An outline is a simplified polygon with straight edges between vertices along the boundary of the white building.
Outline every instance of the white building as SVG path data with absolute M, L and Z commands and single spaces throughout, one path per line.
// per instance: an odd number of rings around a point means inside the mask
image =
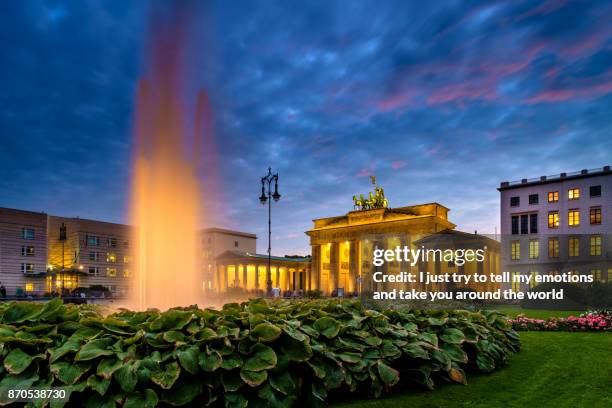
M 609 165 L 602 168 L 522 180 L 514 182 L 502 182 L 499 187 L 500 195 L 502 247 L 502 269 L 513 273 L 530 274 L 553 274 L 569 272 L 580 274 L 592 274 L 597 281 L 606 281 L 612 278 L 612 175 Z M 520 290 L 529 289 L 525 285 L 515 284 L 513 289 Z

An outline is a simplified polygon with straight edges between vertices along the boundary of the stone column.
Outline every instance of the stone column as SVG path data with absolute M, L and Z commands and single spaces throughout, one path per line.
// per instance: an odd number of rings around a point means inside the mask
M 358 287 L 357 278 L 359 275 L 360 252 L 361 254 L 360 241 L 358 240 L 352 240 L 349 244 L 349 279 L 353 287 L 349 289 L 355 292 L 359 289 Z
M 315 289 L 320 289 L 321 267 L 321 245 L 313 245 L 312 248 L 311 271 L 311 274 L 314 279 L 313 285 L 315 286 L 310 290 Z
M 330 293 L 338 288 L 340 267 L 339 262 L 340 262 L 339 251 L 340 245 L 336 242 L 332 242 L 330 250 Z

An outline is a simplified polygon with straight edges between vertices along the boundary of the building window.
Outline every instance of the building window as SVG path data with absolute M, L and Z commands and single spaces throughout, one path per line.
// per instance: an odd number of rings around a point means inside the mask
M 593 278 L 593 282 L 603 282 L 602 278 L 602 274 L 601 269 L 592 269 L 591 268 L 590 273 Z
M 548 228 L 558 228 L 559 226 L 559 216 L 558 211 L 549 211 L 548 216 Z
M 115 238 L 107 238 L 107 246 L 113 248 L 117 247 L 117 239 Z
M 590 197 L 597 197 L 601 196 L 601 185 L 598 185 L 594 186 L 590 186 Z
M 34 272 L 34 264 L 30 263 L 22 263 L 21 266 L 21 272 L 25 274 Z
M 568 190 L 568 199 L 571 200 L 576 200 L 580 198 L 580 189 L 578 188 L 573 188 Z
M 130 256 L 126 256 L 128 255 L 124 256 L 123 261 L 125 263 L 130 263 L 132 261 L 132 257 Z
M 33 283 L 26 283 L 25 286 L 25 292 L 32 292 L 34 291 L 34 287 Z
M 532 205 L 538 204 L 539 200 L 539 195 L 537 194 L 530 194 L 528 198 L 529 204 Z
M 530 288 L 535 288 L 537 285 L 537 279 L 538 273 L 537 271 L 533 271 L 531 272 L 530 283 L 529 281 Z
M 129 269 L 124 269 L 123 276 L 127 278 L 128 277 L 130 276 Z
M 31 228 L 23 228 L 22 231 L 22 238 L 25 240 L 34 240 L 35 238 L 35 230 Z
M 125 248 L 129 248 L 130 246 L 130 242 L 129 240 L 125 240 L 124 242 L 124 246 Z
M 536 234 L 538 231 L 538 215 L 536 214 L 531 214 L 529 215 L 530 223 L 530 233 L 532 234 Z
M 515 196 L 510 198 L 510 206 L 512 207 L 516 207 L 520 206 L 520 198 L 519 196 Z
M 580 224 L 580 214 L 578 209 L 572 209 L 568 210 L 568 225 L 571 226 L 579 226 Z
M 559 195 L 558 191 L 554 191 L 552 192 L 548 192 L 548 201 L 549 203 L 558 202 L 559 196 Z
M 512 291 L 517 292 L 521 291 L 520 290 L 520 280 L 519 275 L 520 277 L 520 272 L 512 272 L 512 280 L 511 284 L 512 288 Z
M 572 257 L 578 257 L 579 255 L 579 238 L 575 237 L 571 237 L 568 241 L 569 251 L 569 256 Z
M 590 224 L 594 225 L 601 224 L 601 208 L 599 207 L 592 207 L 589 212 Z
M 112 252 L 108 252 L 106 258 L 106 262 L 113 263 L 117 262 L 116 261 L 116 254 Z
M 93 261 L 95 262 L 99 261 L 99 254 L 100 253 L 96 252 L 91 251 L 93 252 L 89 252 L 89 261 Z
M 528 215 L 522 215 L 520 216 L 521 222 L 521 234 L 528 234 L 529 219 Z
M 107 276 L 110 277 L 116 277 L 117 271 L 117 269 L 115 268 L 107 268 Z
M 520 258 L 520 242 L 518 241 L 512 241 L 511 244 L 511 259 L 514 260 L 519 260 Z
M 519 234 L 519 217 L 517 216 L 512 216 L 511 218 L 511 222 L 512 234 L 515 235 Z
M 239 247 L 239 242 L 238 241 L 234 241 L 234 247 L 237 247 L 235 248 Z
M 97 267 L 89 267 L 88 270 L 88 272 L 90 275 L 97 276 L 99 275 L 99 268 Z
M 31 257 L 35 256 L 35 251 L 33 246 L 22 246 L 21 249 L 21 255 L 25 257 Z
M 601 254 L 601 236 L 597 235 L 595 236 L 591 236 L 590 239 L 590 255 L 593 256 L 600 256 Z
M 549 238 L 548 241 L 548 254 L 549 258 L 558 258 L 559 256 L 559 242 L 558 238 Z
M 87 245 L 90 246 L 99 246 L 99 236 L 89 235 L 87 237 Z
M 529 243 L 529 259 L 537 259 L 539 256 L 539 241 L 537 240 L 530 240 Z

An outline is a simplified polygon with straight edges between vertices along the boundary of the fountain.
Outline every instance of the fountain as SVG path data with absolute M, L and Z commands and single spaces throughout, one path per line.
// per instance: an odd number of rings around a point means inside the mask
M 138 86 L 132 165 L 133 171 L 130 204 L 130 223 L 135 225 L 132 250 L 134 264 L 130 289 L 130 307 L 140 310 L 153 307 L 159 309 L 203 303 L 202 276 L 198 255 L 199 243 L 197 231 L 202 222 L 202 205 L 198 170 L 202 165 L 203 132 L 211 132 L 209 103 L 206 93 L 202 91 L 198 95 L 195 113 L 196 119 L 192 125 L 186 118 L 188 110 L 184 101 L 181 60 L 186 12 L 169 18 L 153 14 L 149 50 L 149 70 Z

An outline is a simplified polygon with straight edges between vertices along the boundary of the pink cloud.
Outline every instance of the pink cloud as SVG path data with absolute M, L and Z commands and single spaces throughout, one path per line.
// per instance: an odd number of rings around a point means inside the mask
M 401 160 L 397 161 L 392 161 L 391 164 L 392 169 L 397 170 L 406 166 L 407 164 L 405 161 Z
M 525 103 L 529 105 L 531 104 L 546 103 L 552 103 L 565 101 L 573 99 L 586 99 L 595 98 L 612 92 L 612 81 L 609 82 L 601 83 L 584 87 L 582 88 L 558 90 L 552 90 L 544 91 L 526 100 Z

